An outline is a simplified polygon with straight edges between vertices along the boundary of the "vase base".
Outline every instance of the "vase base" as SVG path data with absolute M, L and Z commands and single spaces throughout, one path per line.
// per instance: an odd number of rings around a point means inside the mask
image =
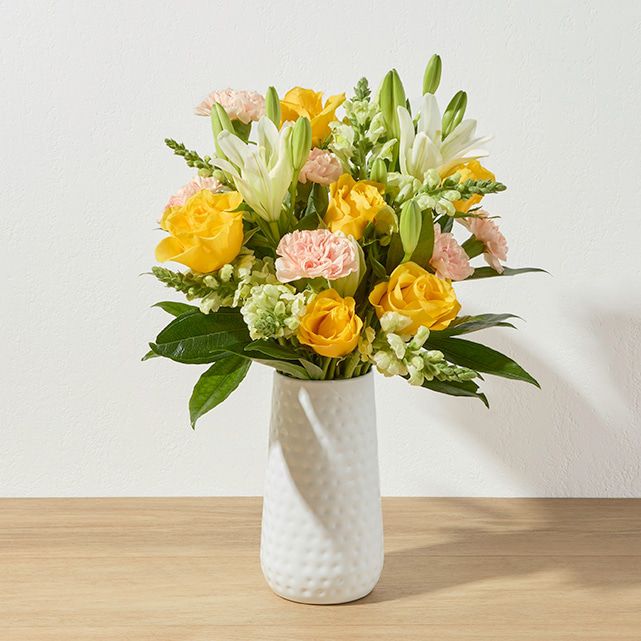
M 308 605 L 337 605 L 349 603 L 362 599 L 369 595 L 377 585 L 375 584 L 366 590 L 357 593 L 342 595 L 331 594 L 330 590 L 326 595 L 311 595 L 308 597 L 301 595 L 284 594 L 269 586 L 273 593 L 277 596 L 288 601 Z

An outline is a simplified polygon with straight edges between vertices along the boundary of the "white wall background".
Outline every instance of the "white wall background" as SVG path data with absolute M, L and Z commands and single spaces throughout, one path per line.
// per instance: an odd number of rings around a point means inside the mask
M 434 50 L 444 59 L 443 101 L 461 87 L 469 92 L 469 111 L 479 119 L 481 131 L 496 134 L 489 165 L 510 189 L 485 203 L 504 218 L 503 229 L 510 243 L 511 265 L 544 265 L 554 276 L 530 276 L 458 285 L 465 313 L 510 311 L 528 319 L 519 331 L 489 331 L 484 339 L 515 357 L 541 381 L 544 391 L 494 378 L 485 385 L 493 406 L 488 412 L 475 400 L 449 399 L 390 380 L 377 379 L 382 485 L 385 494 L 532 496 L 641 496 L 641 262 L 640 258 L 641 6 L 638 2 L 350 2 L 155 2 L 0 2 L 1 281 L 0 496 L 260 494 L 265 456 L 271 372 L 256 366 L 238 391 L 193 431 L 188 427 L 187 398 L 201 368 L 138 359 L 167 318 L 149 305 L 172 295 L 150 277 L 138 277 L 153 263 L 156 221 L 169 194 L 189 178 L 191 170 L 164 148 L 163 137 L 172 136 L 206 153 L 211 142 L 207 120 L 192 116 L 193 106 L 211 89 L 308 86 L 334 93 L 349 88 L 364 74 L 376 85 L 388 67 L 397 66 L 410 93 L 418 95 L 424 63 Z

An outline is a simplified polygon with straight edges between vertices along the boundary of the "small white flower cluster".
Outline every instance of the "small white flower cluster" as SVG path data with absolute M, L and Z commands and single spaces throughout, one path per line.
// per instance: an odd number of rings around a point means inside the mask
M 241 313 L 253 340 L 275 338 L 289 338 L 295 334 L 300 322 L 300 318 L 304 313 L 308 300 L 309 294 L 305 292 L 299 294 L 293 286 L 282 284 L 263 284 L 252 287 L 250 294 L 241 308 Z
M 349 166 L 349 162 L 353 155 L 355 150 L 354 146 L 355 132 L 351 125 L 336 121 L 329 124 L 332 132 L 332 139 L 329 148 L 339 159 L 345 167 Z
M 267 283 L 274 284 L 278 283 L 275 273 L 274 262 L 271 258 L 258 259 L 251 253 L 245 253 L 238 256 L 232 263 L 224 265 L 217 273 L 208 275 L 203 278 L 203 284 L 211 290 L 200 300 L 199 307 L 202 313 L 216 312 L 220 307 L 237 307 L 243 304 L 254 286 Z
M 446 362 L 443 353 L 437 350 L 424 350 L 423 347 L 430 334 L 428 327 L 420 327 L 413 337 L 405 333 L 412 321 L 401 314 L 394 312 L 387 312 L 380 318 L 381 332 L 377 335 L 370 326 L 366 329 L 358 345 L 362 360 L 372 362 L 380 373 L 387 377 L 399 375 L 407 378 L 410 384 L 420 386 L 425 380 L 458 381 L 470 380 L 476 377 L 477 373 L 469 369 L 451 365 Z

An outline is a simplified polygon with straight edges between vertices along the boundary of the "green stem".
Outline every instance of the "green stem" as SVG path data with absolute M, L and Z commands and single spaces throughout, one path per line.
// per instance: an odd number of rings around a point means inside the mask
M 355 371 L 360 361 L 360 353 L 356 350 L 348 359 L 346 362 L 344 377 L 347 378 L 352 378 Z
M 326 378 L 328 380 L 333 380 L 337 362 L 337 360 L 333 358 L 331 358 Z
M 269 221 L 269 227 L 276 246 L 279 242 L 281 237 L 280 232 L 277 221 Z
M 295 211 L 296 197 L 297 191 L 298 177 L 298 173 L 292 181 L 289 189 L 290 201 L 290 212 L 293 218 Z
M 322 378 L 323 380 L 327 380 L 327 375 L 328 369 L 332 360 L 330 357 L 325 357 L 325 360 L 322 368 L 323 374 Z

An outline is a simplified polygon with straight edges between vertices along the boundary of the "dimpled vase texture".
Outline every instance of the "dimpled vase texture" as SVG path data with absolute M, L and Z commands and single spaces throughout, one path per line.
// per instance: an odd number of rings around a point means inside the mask
M 355 379 L 330 381 L 303 381 L 275 374 L 261 537 L 261 564 L 264 576 L 272 590 L 286 599 L 310 604 L 326 604 L 348 602 L 365 596 L 374 588 L 380 576 L 384 558 L 373 377 L 371 373 Z

